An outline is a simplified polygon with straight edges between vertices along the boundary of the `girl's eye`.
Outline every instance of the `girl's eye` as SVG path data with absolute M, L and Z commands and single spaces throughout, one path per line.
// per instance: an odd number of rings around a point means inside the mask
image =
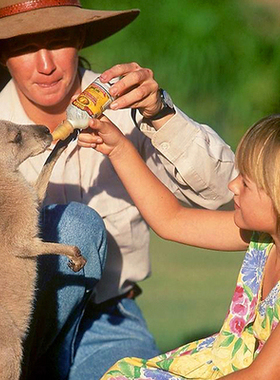
M 244 179 L 242 180 L 243 186 L 247 188 L 248 186 L 245 180 Z

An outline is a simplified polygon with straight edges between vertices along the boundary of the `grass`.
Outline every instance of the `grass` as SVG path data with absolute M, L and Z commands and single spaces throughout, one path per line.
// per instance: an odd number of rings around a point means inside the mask
M 160 349 L 164 352 L 200 337 L 207 336 L 219 330 L 226 314 L 234 289 L 240 267 L 244 256 L 244 252 L 221 252 L 211 251 L 190 247 L 175 243 L 164 241 L 152 233 L 151 240 L 152 276 L 140 284 L 143 294 L 138 298 L 138 302 L 147 321 L 150 330 L 153 334 Z

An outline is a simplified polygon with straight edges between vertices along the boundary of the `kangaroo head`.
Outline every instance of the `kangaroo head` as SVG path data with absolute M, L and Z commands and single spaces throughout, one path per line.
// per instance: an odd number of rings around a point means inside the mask
M 0 120 L 0 161 L 11 167 L 11 170 L 15 170 L 22 162 L 28 158 L 39 154 L 46 150 L 50 145 L 53 139 L 47 127 L 42 125 L 20 125 L 7 121 Z

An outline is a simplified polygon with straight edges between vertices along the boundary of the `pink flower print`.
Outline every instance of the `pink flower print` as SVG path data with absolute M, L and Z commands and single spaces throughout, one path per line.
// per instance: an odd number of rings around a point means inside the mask
M 244 292 L 244 289 L 240 286 L 238 284 L 235 290 L 232 302 L 230 308 L 230 312 L 234 315 L 240 316 L 244 316 L 248 313 L 248 309 L 249 303 L 248 298 Z
M 244 316 L 247 314 L 248 310 L 248 299 L 245 299 L 245 298 L 239 303 L 232 303 L 231 308 L 231 312 L 233 315 Z
M 239 285 L 237 285 L 235 289 L 234 294 L 232 300 L 234 302 L 239 302 L 237 301 L 241 302 L 243 300 L 244 296 L 244 291 L 243 287 L 242 287 Z
M 271 330 L 272 331 L 276 328 L 279 322 L 278 321 L 274 319 L 272 323 Z
M 192 350 L 188 350 L 184 352 L 181 354 L 180 355 L 180 356 L 189 355 L 193 352 L 193 348 Z
M 263 347 L 265 342 L 263 341 L 259 341 L 258 339 L 258 348 L 257 346 L 254 356 L 257 357 L 255 356 L 259 354 Z
M 256 298 L 255 296 L 251 302 L 250 307 L 250 313 L 249 317 L 248 322 L 250 321 L 250 322 L 254 320 L 255 318 L 256 307 L 257 305 L 258 298 L 256 295 Z
M 237 316 L 234 316 L 230 321 L 229 325 L 231 332 L 239 336 L 241 336 L 241 334 L 245 326 L 245 319 Z

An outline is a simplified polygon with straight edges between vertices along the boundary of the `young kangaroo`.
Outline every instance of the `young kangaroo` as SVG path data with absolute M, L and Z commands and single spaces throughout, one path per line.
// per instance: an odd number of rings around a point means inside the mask
M 59 254 L 66 255 L 70 260 L 68 264 L 73 271 L 78 271 L 87 263 L 77 247 L 60 244 L 43 242 L 38 236 L 38 227 L 39 205 L 43 200 L 52 168 L 61 153 L 67 145 L 68 141 L 60 142 L 56 145 L 43 168 L 35 186 L 30 186 L 18 170 L 18 166 L 29 157 L 42 153 L 52 142 L 52 137 L 49 131 L 45 126 L 31 125 L 17 125 L 7 121 L 0 121 L 0 231 L 1 241 L 0 256 L 1 264 L 0 287 L 0 380 L 19 380 L 22 354 L 22 342 L 29 325 L 36 282 L 36 256 L 43 254 Z

